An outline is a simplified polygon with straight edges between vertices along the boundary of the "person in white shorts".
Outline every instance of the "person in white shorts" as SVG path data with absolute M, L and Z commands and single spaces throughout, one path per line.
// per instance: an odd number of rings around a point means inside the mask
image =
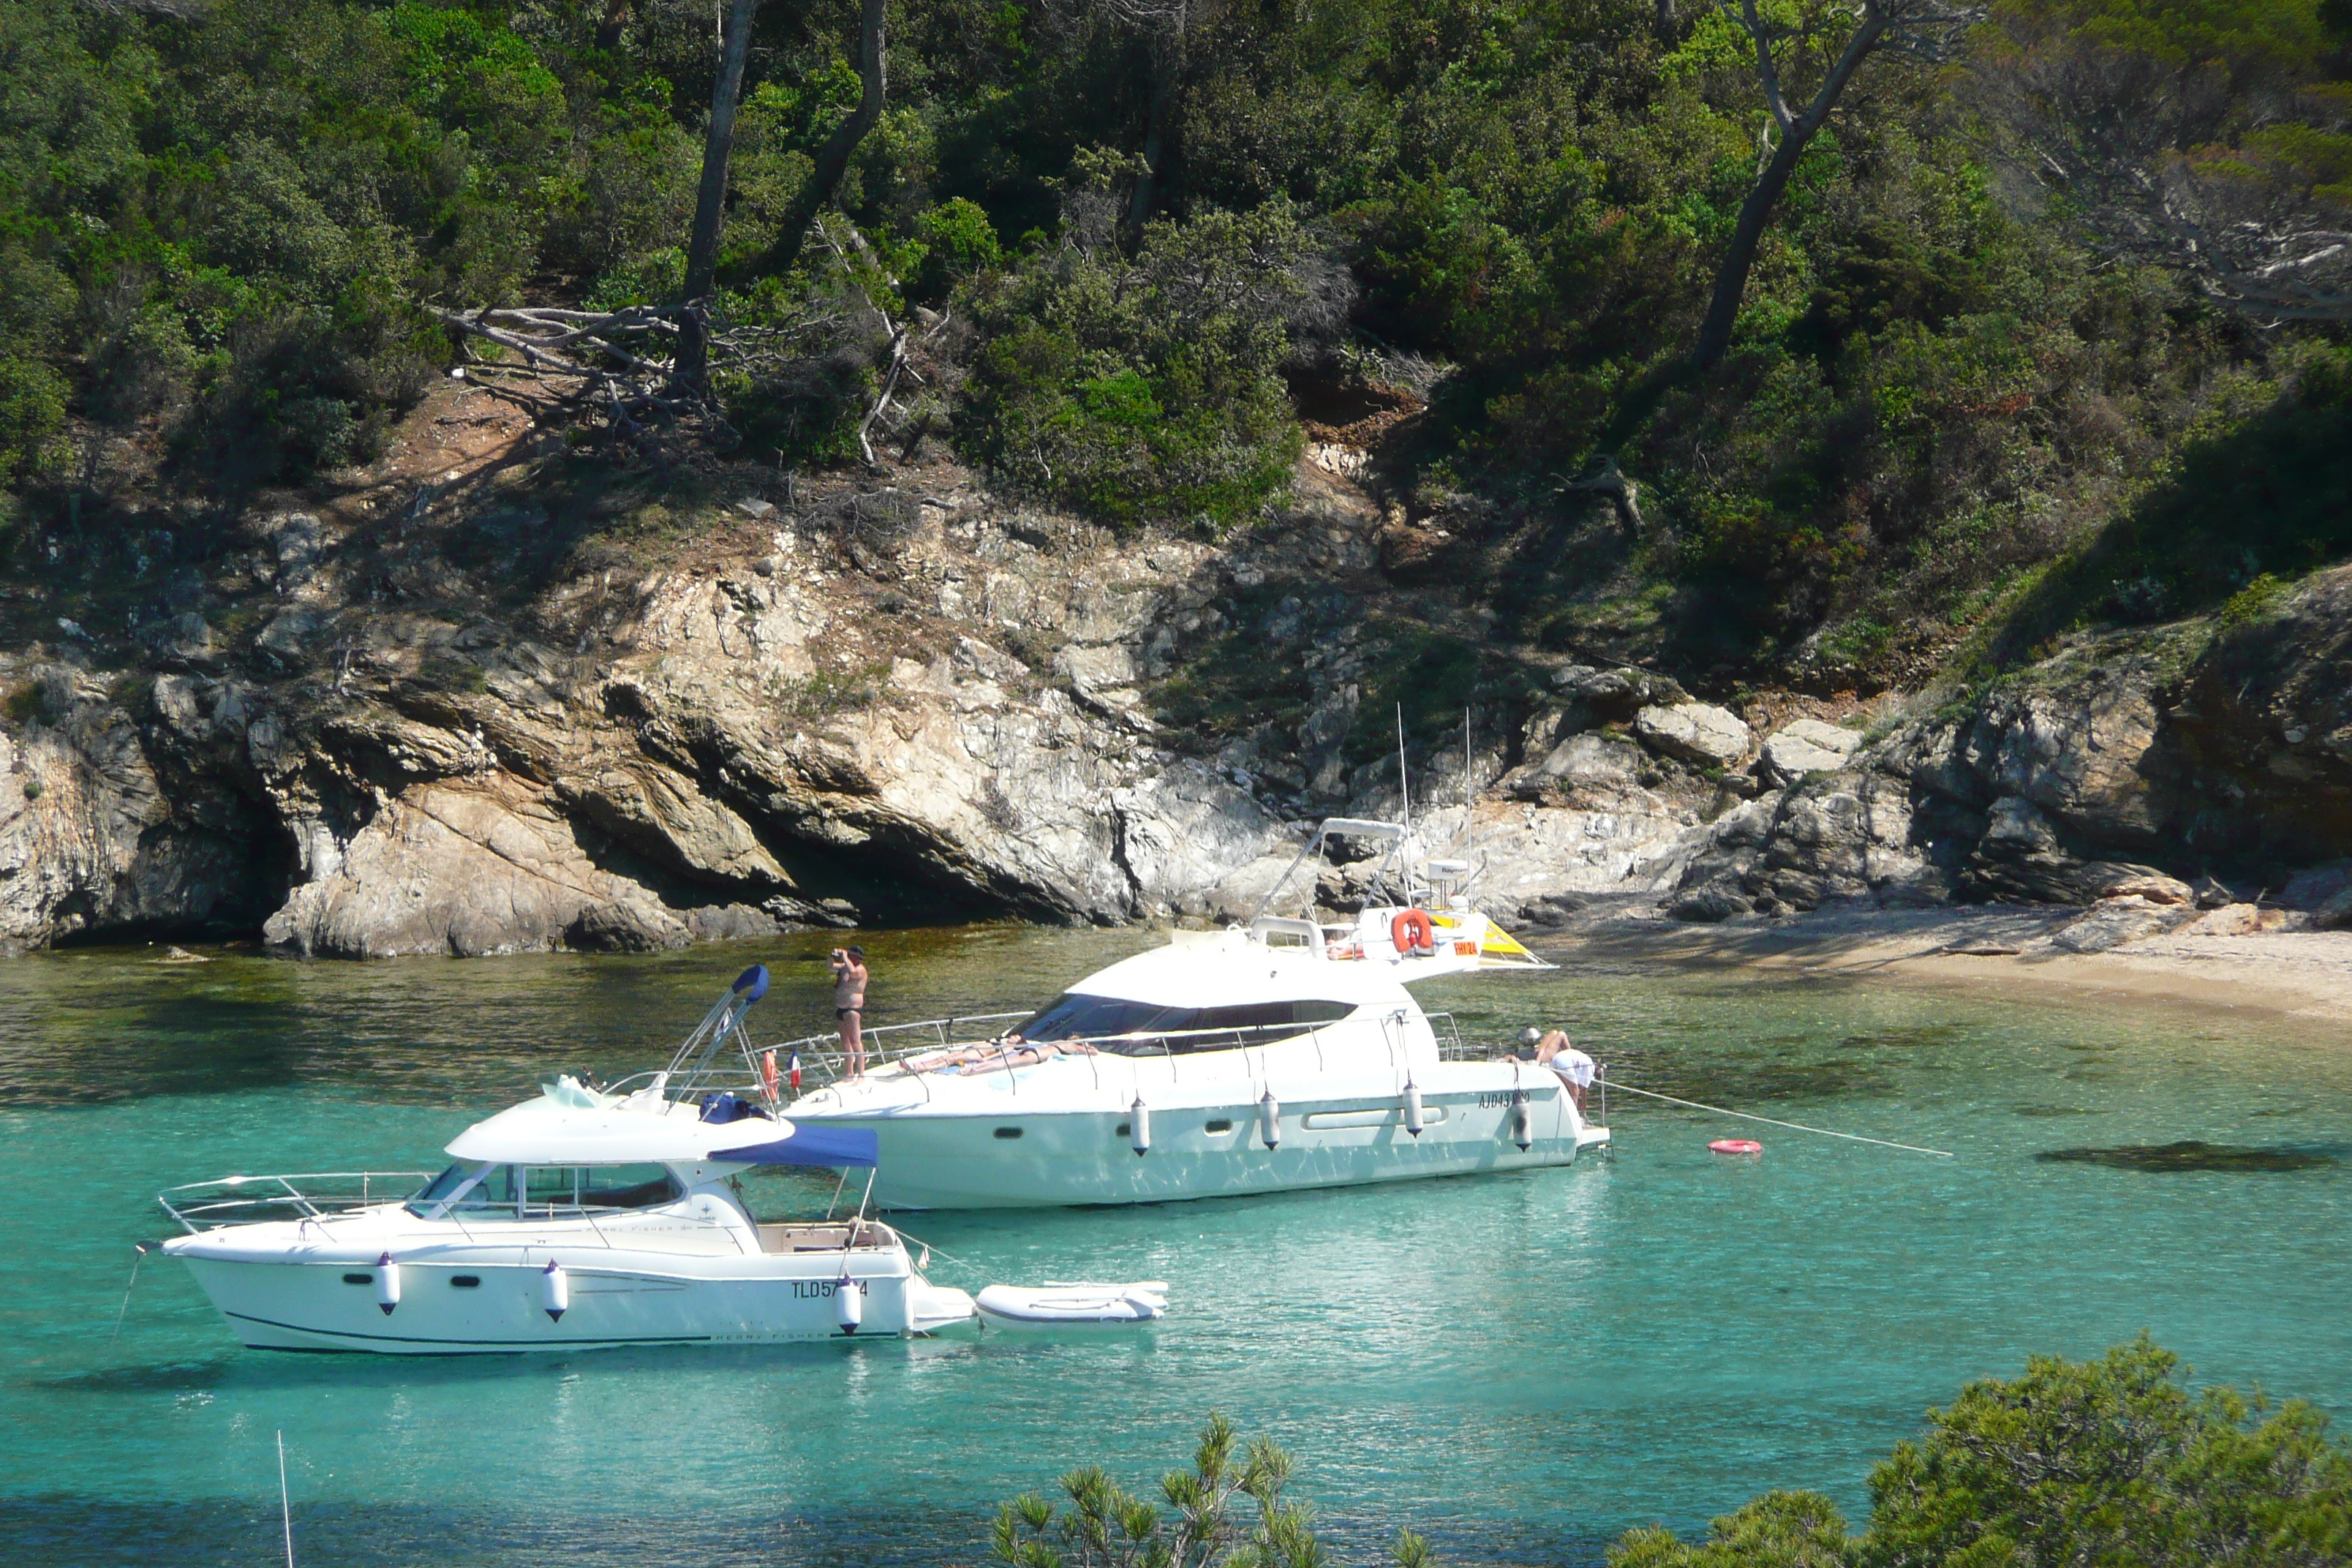
M 1566 1032 L 1556 1028 L 1546 1033 L 1531 1027 L 1522 1032 L 1521 1044 L 1534 1046 L 1536 1064 L 1548 1067 L 1561 1078 L 1580 1113 L 1584 1109 L 1586 1090 L 1594 1080 L 1598 1068 L 1591 1058 L 1573 1047 Z

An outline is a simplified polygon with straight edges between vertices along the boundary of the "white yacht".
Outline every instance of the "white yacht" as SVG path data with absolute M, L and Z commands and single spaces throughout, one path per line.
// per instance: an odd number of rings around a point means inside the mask
M 678 1053 L 688 1071 L 657 1074 L 629 1094 L 600 1091 L 567 1076 L 551 1079 L 540 1097 L 470 1127 L 446 1148 L 454 1163 L 436 1176 L 370 1173 L 229 1178 L 168 1190 L 159 1201 L 187 1233 L 166 1241 L 248 1347 L 421 1353 L 578 1351 L 626 1345 L 757 1344 L 863 1334 L 915 1335 L 971 1321 L 975 1305 L 964 1291 L 930 1285 L 896 1231 L 858 1211 L 846 1219 L 777 1224 L 756 1220 L 734 1179 L 754 1165 L 795 1164 L 872 1170 L 877 1140 L 857 1129 L 804 1127 L 777 1117 L 764 1085 L 710 1089 L 708 1065 L 729 1045 L 751 1057 L 741 1018 L 767 985 L 764 969 L 744 973 Z
M 1589 1122 L 1571 1086 L 1547 1066 L 1465 1048 L 1449 1018 L 1426 1016 L 1407 989 L 1413 981 L 1476 971 L 1549 968 L 1468 905 L 1465 861 L 1397 865 L 1407 830 L 1396 824 L 1335 818 L 1318 828 L 1291 870 L 1329 837 L 1386 843 L 1365 909 L 1343 924 L 1265 913 L 1223 931 L 1174 931 L 1168 944 L 1090 974 L 1034 1014 L 905 1025 L 868 1032 L 877 1067 L 814 1089 L 788 1107 L 797 1126 L 871 1133 L 880 1154 L 875 1198 L 891 1208 L 972 1208 L 1145 1203 L 1572 1163 L 1581 1151 L 1608 1142 L 1607 1128 Z M 830 1068 L 839 1060 L 837 1036 L 773 1047 L 764 1057 Z

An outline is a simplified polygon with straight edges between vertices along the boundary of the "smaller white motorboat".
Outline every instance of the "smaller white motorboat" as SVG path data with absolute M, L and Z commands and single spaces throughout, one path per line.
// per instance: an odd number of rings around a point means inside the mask
M 562 1352 L 621 1346 L 775 1343 L 800 1340 L 928 1334 L 971 1321 L 975 1307 L 964 1291 L 931 1285 L 897 1232 L 866 1215 L 776 1223 L 754 1215 L 736 1177 L 759 1165 L 873 1170 L 877 1156 L 873 1133 L 798 1126 L 775 1113 L 772 1087 L 755 1081 L 742 1094 L 712 1089 L 689 1071 L 676 1085 L 667 1072 L 628 1095 L 602 1091 L 570 1076 L 551 1078 L 540 1097 L 474 1125 L 447 1146 L 453 1163 L 428 1180 L 423 1173 L 227 1178 L 169 1190 L 160 1202 L 185 1231 L 163 1248 L 184 1262 L 244 1343 L 256 1348 L 403 1353 Z M 679 1053 L 705 1062 L 727 1040 L 748 1049 L 741 1018 L 767 987 L 766 971 L 756 966 L 739 979 Z
M 973 1303 L 984 1325 L 1020 1331 L 1058 1331 L 1126 1328 L 1153 1322 L 1166 1316 L 1168 1285 L 1156 1280 L 1121 1283 L 1049 1281 L 1038 1288 L 991 1284 L 980 1291 Z

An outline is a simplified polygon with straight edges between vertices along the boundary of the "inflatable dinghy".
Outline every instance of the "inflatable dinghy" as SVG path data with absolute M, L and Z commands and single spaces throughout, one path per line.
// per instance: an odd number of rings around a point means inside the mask
M 992 1285 L 980 1291 L 974 1303 L 984 1324 L 1015 1330 L 1074 1330 L 1125 1327 L 1151 1322 L 1166 1315 L 1166 1281 L 1118 1283 L 1047 1281 L 1042 1288 Z

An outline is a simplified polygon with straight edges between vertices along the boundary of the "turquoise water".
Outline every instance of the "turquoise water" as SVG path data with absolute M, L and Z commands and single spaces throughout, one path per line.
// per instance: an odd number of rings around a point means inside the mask
M 1166 1278 L 1175 1310 L 1150 1339 L 851 1342 L 772 1351 L 417 1361 L 244 1352 L 175 1264 L 148 1262 L 112 1338 L 136 1240 L 163 1235 L 155 1190 L 233 1171 L 429 1167 L 446 1140 L 557 1066 L 623 1072 L 652 1064 L 742 963 L 766 958 L 781 975 L 761 1033 L 799 1033 L 824 1017 L 819 938 L 674 956 L 301 965 L 236 956 L 178 966 L 136 952 L 55 953 L 0 967 L 0 1556 L 13 1563 L 267 1563 L 278 1550 L 274 1433 L 284 1430 L 301 1563 L 970 1563 L 992 1504 L 1090 1460 L 1139 1485 L 1178 1462 L 1211 1408 L 1284 1441 L 1342 1555 L 1369 1562 L 1400 1522 L 1425 1530 L 1452 1563 L 1587 1562 L 1633 1523 L 1694 1524 L 1769 1486 L 1816 1486 L 1859 1512 L 1868 1465 L 1971 1376 L 2014 1372 L 2031 1350 L 2085 1354 L 2147 1328 L 2210 1379 L 2296 1394 L 2352 1415 L 2352 1037 L 2223 1013 L 2056 1005 L 1832 981 L 1598 968 L 1423 987 L 1486 1038 L 1529 1021 L 1563 1021 L 1617 1075 L 1671 1093 L 1956 1151 L 1936 1161 L 1617 1100 L 1617 1157 L 1565 1171 L 1129 1210 L 919 1217 L 909 1228 L 990 1279 Z M 1150 939 L 995 928 L 871 938 L 877 1008 L 898 1018 L 1019 1006 Z M 2158 1173 L 2036 1161 L 2038 1151 L 2189 1140 L 2318 1152 L 2339 1162 L 2286 1173 Z M 1760 1162 L 1711 1157 L 1707 1139 L 1752 1133 L 1767 1143 Z M 830 1190 L 774 1177 L 764 1199 L 781 1210 Z M 941 1258 L 935 1279 L 976 1285 Z

